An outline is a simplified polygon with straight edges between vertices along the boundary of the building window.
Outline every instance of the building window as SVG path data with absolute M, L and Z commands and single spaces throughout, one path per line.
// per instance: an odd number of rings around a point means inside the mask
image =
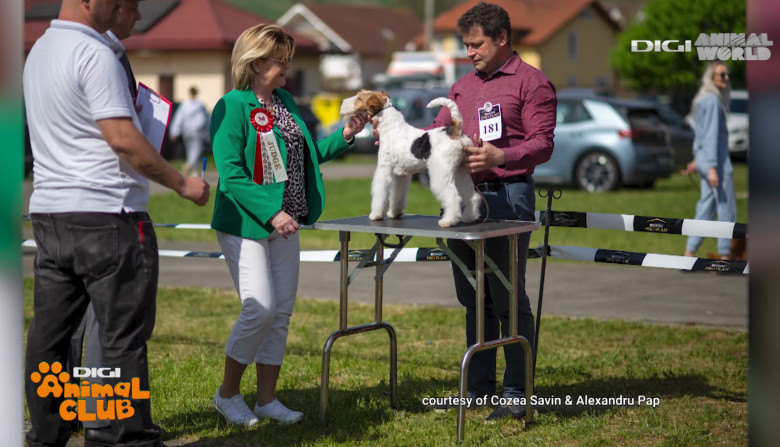
M 578 35 L 576 31 L 571 31 L 568 36 L 568 53 L 570 60 L 574 60 L 574 61 L 578 60 Z

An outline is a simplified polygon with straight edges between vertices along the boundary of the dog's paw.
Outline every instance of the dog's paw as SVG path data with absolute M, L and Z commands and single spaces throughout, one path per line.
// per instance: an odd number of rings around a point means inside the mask
M 451 227 L 457 224 L 459 220 L 455 219 L 447 218 L 443 218 L 438 221 L 438 225 L 443 228 Z
M 397 213 L 391 211 L 389 212 L 388 213 L 388 217 L 392 219 L 398 219 L 402 217 L 403 216 L 403 212 L 402 211 Z
M 383 214 L 376 213 L 373 213 L 369 214 L 369 219 L 372 220 L 382 220 L 383 218 Z

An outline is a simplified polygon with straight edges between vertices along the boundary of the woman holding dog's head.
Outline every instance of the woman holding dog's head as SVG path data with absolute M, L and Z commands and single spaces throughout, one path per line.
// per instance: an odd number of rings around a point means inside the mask
M 318 219 L 324 207 L 324 193 L 319 164 L 336 157 L 347 149 L 366 122 L 365 117 L 353 117 L 341 131 L 317 142 L 308 131 L 292 96 L 282 89 L 294 52 L 294 39 L 276 25 L 258 25 L 244 31 L 237 40 L 232 55 L 232 66 L 235 88 L 220 100 L 213 111 L 210 130 L 219 179 L 212 222 L 242 304 L 241 312 L 227 341 L 224 378 L 213 399 L 214 406 L 231 424 L 254 425 L 261 418 L 272 418 L 283 424 L 298 422 L 303 419 L 303 413 L 288 409 L 275 398 L 275 388 L 283 358 L 289 322 L 296 296 L 299 268 L 299 223 L 312 224 Z M 255 362 L 257 373 L 257 396 L 254 410 L 250 410 L 240 393 L 240 380 L 247 366 Z

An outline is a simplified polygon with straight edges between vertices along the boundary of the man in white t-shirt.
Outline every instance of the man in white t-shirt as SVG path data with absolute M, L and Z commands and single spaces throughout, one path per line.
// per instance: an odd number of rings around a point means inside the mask
M 183 177 L 158 154 L 141 132 L 128 87 L 128 80 L 114 52 L 101 35 L 114 24 L 120 0 L 63 0 L 59 17 L 31 49 L 24 70 L 24 95 L 34 157 L 34 190 L 30 200 L 30 212 L 36 243 L 34 317 L 28 329 L 25 390 L 32 425 L 27 437 L 28 446 L 65 446 L 71 431 L 62 414 L 76 417 L 75 409 L 63 406 L 63 391 L 52 384 L 52 374 L 64 381 L 60 372 L 68 357 L 70 337 L 91 301 L 99 324 L 103 366 L 120 374 L 105 380 L 108 385 L 139 379 L 141 390 L 149 390 L 146 345 L 154 326 L 158 266 L 157 241 L 147 212 L 148 178 L 176 191 L 182 197 L 202 206 L 208 201 L 209 187 L 203 179 Z M 149 399 L 139 395 L 129 399 L 134 414 L 126 418 L 111 417 L 113 445 L 162 446 L 160 429 L 152 423 Z

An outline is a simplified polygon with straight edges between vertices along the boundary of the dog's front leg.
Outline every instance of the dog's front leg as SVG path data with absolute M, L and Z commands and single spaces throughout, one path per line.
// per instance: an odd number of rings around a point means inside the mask
M 406 205 L 411 179 L 411 175 L 401 175 L 397 176 L 394 176 L 392 182 L 390 190 L 390 208 L 387 216 L 393 219 L 397 219 L 402 216 Z
M 391 181 L 392 183 L 392 175 L 389 167 L 377 166 L 372 182 L 371 195 L 371 212 L 369 215 L 369 220 L 382 220 L 386 211 L 388 206 L 388 197 Z

